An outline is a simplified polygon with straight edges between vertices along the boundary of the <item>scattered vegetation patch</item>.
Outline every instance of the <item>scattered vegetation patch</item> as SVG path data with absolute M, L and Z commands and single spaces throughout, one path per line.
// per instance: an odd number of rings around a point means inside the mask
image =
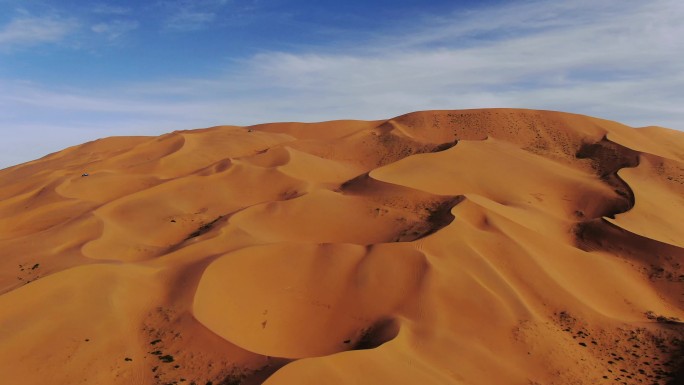
M 435 146 L 430 152 L 434 153 L 444 151 L 449 149 L 457 145 L 458 141 L 459 140 L 453 140 L 455 141 L 443 143 Z
M 40 270 L 36 271 L 40 267 L 40 263 L 35 263 L 30 267 L 26 264 L 18 264 L 19 270 L 19 274 L 17 277 L 18 280 L 23 282 L 24 285 L 32 282 L 40 278 L 41 279 Z
M 605 371 L 601 377 L 619 384 L 634 384 L 671 385 L 680 384 L 679 378 L 684 376 L 684 330 L 679 327 L 683 324 L 668 317 L 660 316 L 662 321 L 658 321 L 659 316 L 649 311 L 645 315 L 663 325 L 656 328 L 626 328 L 625 325 L 611 329 L 595 329 L 564 311 L 556 314 L 556 321 L 561 330 L 567 333 L 593 357 L 603 361 L 605 365 Z
M 651 280 L 662 280 L 672 282 L 684 282 L 684 274 L 681 274 L 682 268 L 681 264 L 672 260 L 665 260 L 663 264 L 661 265 L 652 264 L 646 269 L 646 273 Z
M 175 362 L 174 361 L 174 357 L 170 355 L 162 355 L 164 356 L 159 356 L 159 358 L 162 362 L 167 363 Z
M 456 196 L 445 201 L 430 209 L 427 220 L 430 225 L 431 229 L 429 233 L 424 235 L 428 235 L 435 232 L 451 223 L 454 219 L 454 217 L 451 213 L 451 209 L 463 200 L 465 196 Z
M 680 319 L 676 317 L 669 317 L 661 315 L 657 315 L 652 311 L 647 311 L 645 314 L 648 319 L 650 320 L 654 320 L 659 323 L 672 324 L 680 324 L 682 323 Z
M 192 336 L 185 336 L 186 329 L 182 328 L 183 322 L 178 322 L 184 314 L 171 308 L 165 307 L 158 307 L 149 312 L 142 326 L 142 330 L 145 334 L 148 348 L 148 352 L 142 359 L 153 378 L 152 384 L 157 385 L 177 384 L 214 385 L 235 385 L 247 382 L 251 384 L 262 383 L 251 376 L 261 379 L 274 372 L 285 364 L 273 359 L 269 359 L 269 363 L 260 369 L 238 367 L 233 363 L 224 358 L 210 355 L 200 346 L 191 342 Z
M 218 385 L 240 385 L 242 382 L 243 378 L 240 376 L 229 376 L 220 382 Z
M 190 239 L 194 238 L 206 233 L 207 232 L 212 229 L 212 228 L 219 220 L 223 218 L 223 216 L 222 215 L 208 223 L 202 224 L 196 231 L 192 233 L 185 239 L 186 241 Z
M 451 213 L 452 208 L 464 200 L 464 196 L 456 196 L 450 198 L 435 202 L 425 208 L 422 214 L 422 220 L 407 227 L 396 236 L 394 242 L 411 242 L 428 236 L 436 232 L 449 225 L 455 218 Z
M 386 319 L 378 322 L 371 326 L 360 331 L 359 335 L 351 350 L 359 350 L 374 349 L 395 338 L 399 332 L 399 325 L 395 319 Z M 345 344 L 351 343 L 354 339 L 344 341 Z

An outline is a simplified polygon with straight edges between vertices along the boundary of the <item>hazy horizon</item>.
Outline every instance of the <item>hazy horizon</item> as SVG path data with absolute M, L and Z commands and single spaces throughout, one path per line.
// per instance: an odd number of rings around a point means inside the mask
M 0 168 L 28 161 L 72 145 L 112 135 L 158 135 L 169 131 L 225 124 L 244 125 L 281 121 L 319 121 L 339 119 L 382 119 L 418 110 L 506 107 L 557 110 L 590 115 L 636 126 L 657 125 L 684 130 L 684 97 L 680 91 L 684 83 L 683 3 L 671 0 L 594 2 L 579 0 L 565 2 L 535 1 L 434 2 L 402 1 L 359 2 L 237 1 L 219 0 L 150 2 L 72 2 L 56 4 L 43 1 L 0 0 L 0 118 L 4 140 L 0 141 Z

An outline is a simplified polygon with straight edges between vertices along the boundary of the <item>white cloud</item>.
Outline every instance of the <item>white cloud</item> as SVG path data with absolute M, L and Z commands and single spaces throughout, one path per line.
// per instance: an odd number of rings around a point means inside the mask
M 186 9 L 182 9 L 169 17 L 166 22 L 166 27 L 171 30 L 186 31 L 196 30 L 205 28 L 216 18 L 216 14 L 212 12 L 208 12 Z
M 423 22 L 422 26 L 398 37 L 378 37 L 372 44 L 339 53 L 265 53 L 255 56 L 244 64 L 249 79 L 262 86 L 267 84 L 286 93 L 306 99 L 307 95 L 313 95 L 308 105 L 320 105 L 322 99 L 353 107 L 356 100 L 365 100 L 360 110 L 352 110 L 363 116 L 379 117 L 424 108 L 450 108 L 507 106 L 554 109 L 590 113 L 634 125 L 663 124 L 684 130 L 684 117 L 680 106 L 684 103 L 684 95 L 680 91 L 684 85 L 684 41 L 677 37 L 684 36 L 684 3 L 666 0 L 645 3 L 633 1 L 573 2 L 533 2 L 480 11 L 460 18 L 456 15 Z
M 265 52 L 237 61 L 225 73 L 200 79 L 177 79 L 152 83 L 127 84 L 99 91 L 47 89 L 38 85 L 14 83 L 0 84 L 5 92 L 0 94 L 0 127 L 7 127 L 18 116 L 34 127 L 48 127 L 58 120 L 61 126 L 79 127 L 78 131 L 70 131 L 71 144 L 110 135 L 151 134 L 221 124 L 250 124 L 273 121 L 314 121 L 343 118 L 382 119 L 417 110 L 492 107 L 515 107 L 549 109 L 581 113 L 616 120 L 634 126 L 661 125 L 684 130 L 684 44 L 680 36 L 684 36 L 684 3 L 670 0 L 655 0 L 650 2 L 609 0 L 601 1 L 576 0 L 564 2 L 528 2 L 496 8 L 483 9 L 464 15 L 455 14 L 416 21 L 417 26 L 406 32 L 392 31 L 338 52 L 325 47 L 307 52 Z M 0 166 L 30 159 L 42 154 L 27 153 L 23 159 L 2 160 Z M 54 150 L 61 148 L 62 142 L 56 142 Z
M 106 15 L 125 15 L 130 13 L 131 11 L 129 8 L 110 4 L 101 3 L 93 5 L 90 9 L 92 13 Z
M 91 26 L 91 30 L 96 33 L 102 35 L 106 36 L 110 40 L 115 40 L 123 35 L 128 33 L 138 28 L 139 24 L 137 21 L 127 20 L 114 20 L 114 21 L 98 23 Z
M 162 11 L 168 14 L 165 20 L 165 28 L 169 30 L 178 31 L 190 31 L 204 29 L 208 28 L 216 22 L 221 12 L 229 2 L 228 0 L 168 0 L 160 3 Z
M 63 39 L 76 28 L 76 21 L 69 19 L 63 19 L 52 17 L 36 17 L 24 16 L 26 17 L 16 18 L 12 20 L 7 24 L 0 28 L 0 49 L 9 49 L 46 43 L 53 43 L 61 41 Z

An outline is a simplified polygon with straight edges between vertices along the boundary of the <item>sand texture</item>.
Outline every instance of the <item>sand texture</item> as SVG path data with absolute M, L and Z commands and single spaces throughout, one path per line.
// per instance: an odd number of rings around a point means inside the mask
M 123 137 L 98 140 L 0 171 L 0 383 L 4 385 L 147 384 L 163 385 L 452 384 L 484 385 L 643 384 L 684 384 L 684 189 L 684 133 L 658 127 L 633 128 L 611 121 L 560 112 L 505 109 L 415 112 L 384 121 L 336 121 L 320 123 L 277 123 L 246 127 L 224 126 L 176 132 L 158 137 Z

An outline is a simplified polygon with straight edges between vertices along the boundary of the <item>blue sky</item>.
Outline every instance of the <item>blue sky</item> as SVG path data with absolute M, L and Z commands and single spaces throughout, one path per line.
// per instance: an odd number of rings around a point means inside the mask
M 659 125 L 684 130 L 684 4 L 681 0 L 453 1 L 329 1 L 246 0 L 82 1 L 0 0 L 0 168 L 23 162 L 75 144 L 111 135 L 156 135 L 170 131 L 224 124 L 243 125 L 277 121 L 316 121 L 348 118 L 377 120 L 417 110 L 504 107 L 551 109 L 587 114 L 615 120 L 634 126 Z

